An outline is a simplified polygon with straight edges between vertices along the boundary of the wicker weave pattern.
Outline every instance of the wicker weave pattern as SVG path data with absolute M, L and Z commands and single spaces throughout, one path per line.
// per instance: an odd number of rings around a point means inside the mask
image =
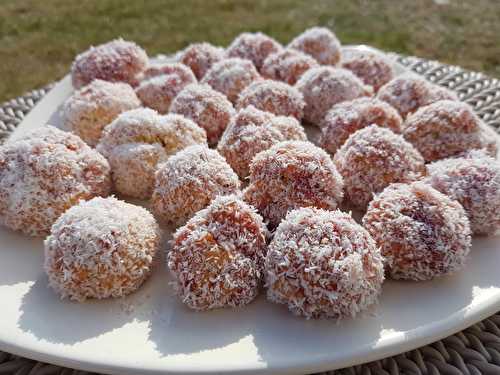
M 401 374 L 416 375 L 468 375 L 491 374 L 500 375 L 500 313 L 499 313 L 461 332 L 430 345 L 386 359 L 322 374 L 339 375 L 397 375 Z M 431 81 L 456 91 L 461 99 L 471 105 L 482 119 L 500 133 L 500 81 L 475 72 L 468 71 L 460 68 L 413 57 L 403 57 L 394 55 L 400 63 Z M 25 116 L 53 85 L 50 85 L 42 89 L 33 91 L 24 96 L 5 103 L 0 106 L 0 143 L 12 132 Z M 91 373 L 68 369 L 42 363 L 0 352 L 0 375 L 82 375 Z

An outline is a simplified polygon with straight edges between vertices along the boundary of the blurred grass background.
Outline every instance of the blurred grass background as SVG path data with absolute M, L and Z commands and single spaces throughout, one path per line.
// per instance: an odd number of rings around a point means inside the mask
M 174 52 L 192 42 L 205 40 L 215 44 L 226 45 L 240 32 L 260 30 L 285 43 L 309 26 L 320 25 L 332 28 L 344 44 L 369 44 L 382 49 L 434 59 L 485 72 L 500 78 L 500 1 L 492 0 L 459 1 L 455 0 L 313 0 L 309 1 L 289 0 L 250 0 L 246 1 L 202 0 L 165 1 L 161 0 L 135 1 L 99 0 L 0 0 L 0 102 L 65 76 L 75 55 L 91 46 L 119 36 L 135 41 L 144 47 L 150 55 Z

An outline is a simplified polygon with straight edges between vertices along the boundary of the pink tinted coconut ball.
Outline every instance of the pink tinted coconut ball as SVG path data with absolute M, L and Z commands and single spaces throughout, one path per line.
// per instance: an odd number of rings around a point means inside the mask
M 482 122 L 469 105 L 463 102 L 456 101 L 442 100 L 420 108 L 414 113 L 408 116 L 405 122 L 403 134 L 406 140 L 414 145 L 428 162 L 445 158 L 460 154 L 470 149 L 479 149 L 485 147 L 484 140 L 482 135 L 483 127 Z
M 288 47 L 302 52 L 311 56 L 322 65 L 337 65 L 341 57 L 341 46 L 339 41 L 333 32 L 326 28 L 322 27 L 314 27 L 305 31 L 290 42 Z
M 371 88 L 363 84 L 361 80 L 348 70 L 322 66 L 323 67 L 313 68 L 303 74 L 295 86 L 303 95 L 306 103 L 304 114 L 304 118 L 311 123 L 317 125 L 322 122 L 326 114 L 335 104 L 365 96 L 370 96 L 372 92 Z
M 249 185 L 244 192 L 244 199 L 258 210 L 271 227 L 276 227 L 289 211 L 302 207 L 314 207 L 335 210 L 343 198 L 343 181 L 329 155 L 321 149 L 308 142 L 300 141 L 288 141 L 279 143 L 267 150 L 261 152 L 254 157 L 250 166 L 250 172 Z
M 278 227 L 269 246 L 265 264 L 267 295 L 269 300 L 287 305 L 294 314 L 310 318 L 330 318 L 337 319 L 353 317 L 370 306 L 377 303 L 384 277 L 382 257 L 378 248 L 368 232 L 348 214 L 338 211 L 330 211 L 313 208 L 301 208 L 290 212 Z
M 235 113 L 232 103 L 221 93 L 212 89 L 208 84 L 193 84 L 185 87 L 175 98 L 172 102 L 170 108 L 170 112 L 182 115 L 190 119 L 206 131 L 208 142 L 212 146 L 216 145 L 225 129 L 226 129 Z
M 423 158 L 417 150 L 401 136 L 394 133 L 390 130 L 376 125 L 371 125 L 352 134 L 334 156 L 334 162 L 344 180 L 346 197 L 356 208 L 364 209 L 371 200 L 374 194 L 380 192 L 391 183 L 401 182 L 405 183 L 420 179 L 425 175 L 426 170 Z
M 341 67 L 351 71 L 367 85 L 372 86 L 376 93 L 379 89 L 379 88 L 394 78 L 394 73 L 391 60 L 381 53 L 369 51 L 349 51 L 349 53 L 344 53 L 342 57 Z
M 61 214 L 81 200 L 88 200 L 98 196 L 108 196 L 111 189 L 110 167 L 105 158 L 86 144 L 76 135 L 62 131 L 52 126 L 44 126 L 18 140 L 9 141 L 0 147 L 0 224 L 31 236 L 44 236 L 48 234 L 52 225 Z
M 278 52 L 271 54 L 265 59 L 260 71 L 264 78 L 280 81 L 287 83 L 290 85 L 294 85 L 302 75 L 304 73 L 309 69 L 319 67 L 319 63 L 314 58 L 299 51 L 291 49 L 283 49 Z
M 403 121 L 397 111 L 392 107 L 384 102 L 374 98 L 361 98 L 350 101 L 342 102 L 334 106 L 326 115 L 324 119 L 320 124 L 322 131 L 320 142 L 321 147 L 322 147 L 333 155 L 344 143 L 348 139 L 350 135 L 359 130 L 373 124 L 390 129 L 396 133 L 401 133 Z
M 89 145 L 94 146 L 97 144 L 104 127 L 110 123 L 121 113 L 142 106 L 140 102 L 131 86 L 125 83 L 117 82 L 110 82 L 97 79 L 72 94 L 64 103 L 61 112 L 62 120 L 65 127 L 82 138 Z
M 205 146 L 196 145 L 188 147 L 172 156 L 164 163 L 159 166 L 155 176 L 155 186 L 152 198 L 152 206 L 156 216 L 164 222 L 178 226 L 183 224 L 198 211 L 206 207 L 216 196 L 237 193 L 240 187 L 240 182 L 237 176 L 221 155 L 217 151 L 209 149 Z
M 179 61 L 190 68 L 198 80 L 201 80 L 214 63 L 221 61 L 224 57 L 224 49 L 204 42 L 205 43 L 195 43 L 190 45 L 180 53 Z
M 160 113 L 168 113 L 172 101 L 184 87 L 197 81 L 194 75 L 189 68 L 181 64 L 173 63 L 157 67 L 153 67 L 146 71 L 144 76 L 145 78 L 136 89 L 137 95 L 144 106 L 154 109 Z M 159 68 L 159 71 L 154 70 Z
M 302 93 L 292 86 L 285 83 L 271 80 L 259 80 L 249 85 L 240 93 L 237 105 L 237 109 L 241 109 L 251 105 L 260 110 L 272 113 L 279 116 L 290 116 L 295 118 L 300 121 L 303 116 L 305 104 Z
M 377 98 L 386 102 L 398 110 L 401 116 L 405 118 L 411 113 L 415 112 L 419 108 L 433 103 L 440 100 L 449 100 L 458 101 L 458 96 L 453 92 L 443 87 L 431 83 L 413 73 L 406 73 L 396 77 L 380 88 L 377 94 Z
M 261 111 L 252 106 L 249 106 L 239 111 L 223 135 L 218 145 L 218 151 L 225 157 L 227 161 L 235 171 L 242 179 L 248 176 L 249 172 L 249 166 L 253 158 L 260 152 L 269 148 L 277 143 L 288 140 L 300 140 L 304 141 L 307 139 L 303 128 L 295 118 L 291 117 L 276 116 L 268 112 Z
M 168 266 L 175 279 L 177 293 L 182 301 L 189 307 L 196 310 L 206 310 L 225 307 L 238 307 L 248 304 L 257 296 L 263 275 L 263 263 L 267 249 L 266 242 L 269 235 L 260 215 L 250 206 L 234 195 L 216 197 L 208 207 L 200 211 L 183 226 L 174 233 L 171 251 L 167 254 Z
M 500 163 L 488 155 L 483 151 L 473 150 L 461 157 L 447 159 L 428 164 L 428 176 L 424 181 L 461 204 L 464 208 L 470 220 L 471 227 L 474 234 L 485 235 L 493 235 L 499 232 L 500 226 Z
M 100 79 L 113 82 L 121 81 L 134 85 L 137 83 L 137 78 L 146 68 L 148 64 L 148 57 L 145 51 L 135 43 L 121 39 L 117 39 L 90 49 L 76 56 L 71 68 L 72 84 L 77 89 L 82 87 L 88 84 L 95 79 Z
M 110 161 L 114 185 L 117 192 L 126 196 L 142 199 L 147 199 L 151 196 L 154 185 L 154 175 L 158 164 L 185 147 L 197 144 L 206 144 L 206 132 L 190 120 L 182 116 L 173 114 L 162 116 L 152 109 L 140 108 L 120 114 L 110 125 L 105 128 L 97 149 Z
M 389 276 L 394 279 L 421 280 L 429 280 L 441 276 L 451 274 L 462 269 L 465 265 L 466 259 L 471 247 L 470 225 L 463 207 L 457 202 L 422 182 L 414 182 L 410 184 L 393 184 L 387 187 L 370 202 L 367 212 L 363 219 L 363 224 L 380 248 L 385 261 L 386 271 Z
M 255 67 L 251 61 L 238 58 L 232 58 L 228 59 L 225 59 L 214 64 L 207 72 L 202 80 L 202 83 L 207 83 L 215 90 L 220 92 L 226 96 L 232 103 L 236 103 L 240 92 L 253 82 L 261 78 Z
M 283 47 L 274 39 L 260 32 L 252 33 L 245 32 L 236 37 L 232 43 L 226 48 L 226 56 L 230 58 L 238 58 L 250 60 L 259 71 L 265 59 L 271 54 L 280 51 Z
M 49 284 L 61 297 L 81 302 L 87 299 L 98 299 L 123 297 L 137 290 L 150 275 L 155 254 L 159 251 L 161 236 L 160 229 L 152 215 L 146 209 L 111 198 L 96 198 L 72 207 L 58 218 L 45 242 L 45 263 L 44 267 L 49 279 Z

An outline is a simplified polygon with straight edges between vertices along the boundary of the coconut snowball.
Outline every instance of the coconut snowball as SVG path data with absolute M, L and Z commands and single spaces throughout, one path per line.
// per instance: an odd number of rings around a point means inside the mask
M 462 269 L 465 265 L 466 259 L 471 247 L 470 225 L 463 207 L 455 201 L 422 182 L 414 182 L 410 184 L 392 184 L 385 189 L 370 202 L 367 212 L 363 219 L 363 224 L 380 248 L 386 264 L 386 272 L 392 279 L 428 280 L 453 273 Z
M 326 114 L 335 104 L 365 96 L 370 96 L 372 92 L 371 88 L 363 84 L 361 80 L 348 70 L 324 66 L 310 69 L 304 73 L 296 84 L 296 88 L 303 94 L 306 105 L 304 113 L 304 118 L 313 124 L 317 125 L 322 122 Z
M 371 125 L 353 133 L 334 156 L 334 162 L 344 180 L 346 197 L 352 205 L 363 210 L 371 200 L 374 193 L 380 192 L 391 183 L 402 182 L 411 182 L 419 179 L 425 175 L 426 170 L 423 158 L 417 150 L 401 136 L 394 133 L 390 130 L 376 125 Z
M 376 93 L 380 88 L 394 77 L 394 73 L 391 60 L 381 53 L 369 51 L 358 50 L 356 51 L 350 51 L 342 55 L 341 67 L 351 71 L 362 80 L 364 84 L 371 86 Z
M 267 291 L 268 300 L 284 304 L 295 314 L 309 318 L 332 318 L 337 319 L 354 316 L 377 302 L 385 276 L 380 252 L 372 238 L 364 228 L 355 222 L 351 216 L 345 213 L 312 208 L 301 208 L 290 212 L 278 227 L 270 244 L 265 264 Z
M 125 296 L 137 290 L 150 274 L 154 257 L 159 249 L 161 238 L 160 229 L 151 214 L 143 208 L 111 198 L 96 198 L 72 207 L 57 219 L 52 227 L 51 232 L 45 241 L 45 262 L 44 267 L 49 279 L 49 284 L 61 297 L 81 302 L 91 298 L 100 299 Z
M 232 103 L 222 94 L 214 90 L 208 84 L 193 84 L 185 87 L 175 98 L 172 102 L 170 108 L 170 112 L 182 115 L 190 119 L 206 131 L 209 145 L 216 145 L 225 129 L 226 129 L 235 113 Z
M 65 128 L 75 133 L 91 146 L 95 146 L 97 143 L 105 126 L 112 122 L 117 115 L 125 111 L 140 107 L 141 103 L 137 97 L 132 87 L 126 83 L 116 82 L 110 82 L 97 79 L 85 86 L 74 93 L 63 103 L 61 113 L 62 121 Z
M 209 149 L 205 146 L 196 145 L 187 147 L 171 157 L 159 166 L 155 176 L 155 186 L 152 198 L 152 206 L 156 216 L 164 222 L 178 226 L 183 224 L 198 211 L 206 207 L 217 195 L 230 195 L 239 191 L 240 183 L 238 177 L 224 159 L 217 151 Z
M 287 141 L 278 143 L 269 149 L 261 152 L 254 157 L 250 165 L 250 172 L 249 185 L 244 192 L 244 199 L 258 210 L 271 227 L 276 227 L 289 211 L 302 207 L 314 207 L 335 210 L 343 198 L 343 181 L 329 155 L 321 149 L 308 142 L 300 141 Z
M 221 61 L 224 57 L 224 49 L 204 42 L 205 43 L 195 43 L 190 45 L 180 54 L 179 61 L 187 66 L 191 68 L 197 79 L 201 80 L 214 63 Z
M 291 49 L 282 49 L 281 51 L 271 54 L 265 59 L 260 71 L 263 77 L 269 79 L 286 82 L 290 85 L 294 85 L 302 75 L 303 73 L 312 68 L 319 67 L 319 63 L 314 58 L 299 51 Z
M 324 119 L 320 124 L 322 131 L 319 143 L 322 147 L 333 155 L 340 148 L 350 135 L 359 130 L 373 124 L 388 128 L 396 133 L 401 133 L 403 121 L 397 111 L 392 107 L 384 102 L 374 98 L 361 98 L 350 101 L 342 102 L 334 106 L 327 113 Z
M 245 32 L 236 37 L 232 43 L 226 48 L 226 56 L 230 58 L 238 58 L 250 60 L 259 71 L 265 59 L 271 54 L 280 51 L 283 47 L 274 39 L 260 32 L 252 33 Z
M 482 151 L 475 150 L 469 152 L 462 157 L 446 159 L 432 163 L 427 166 L 429 176 L 424 181 L 436 189 L 459 202 L 464 208 L 470 220 L 471 227 L 474 234 L 487 235 L 494 235 L 500 230 L 500 163 Z
M 249 303 L 257 296 L 263 273 L 263 263 L 267 249 L 266 240 L 269 234 L 258 213 L 235 195 L 216 197 L 208 207 L 200 211 L 183 226 L 174 233 L 172 249 L 167 255 L 168 267 L 174 276 L 176 289 L 183 303 L 192 309 L 203 310 L 225 307 L 238 307 Z
M 95 47 L 90 47 L 90 49 L 76 56 L 71 68 L 72 84 L 77 89 L 87 85 L 95 79 L 100 79 L 115 82 L 120 81 L 135 85 L 137 82 L 137 76 L 141 74 L 146 68 L 148 64 L 148 57 L 145 51 L 135 43 L 124 40 L 120 38 Z
M 308 29 L 294 39 L 289 43 L 288 48 L 295 49 L 307 54 L 311 56 L 321 64 L 324 65 L 337 65 L 341 57 L 341 46 L 339 41 L 333 32 L 326 28 L 322 27 L 314 27 L 309 29 Z
M 242 179 L 248 176 L 249 172 L 249 166 L 255 155 L 277 143 L 288 140 L 300 140 L 304 141 L 307 139 L 304 130 L 298 121 L 292 117 L 275 116 L 268 112 L 261 111 L 252 106 L 248 106 L 237 113 L 232 122 L 223 135 L 218 145 L 218 151 L 225 157 L 227 161 L 235 171 Z
M 237 104 L 237 109 L 241 109 L 251 105 L 260 110 L 272 113 L 279 116 L 290 116 L 295 118 L 300 121 L 303 116 L 305 104 L 303 96 L 296 88 L 285 83 L 271 80 L 261 80 L 252 83 L 241 92 Z
M 197 144 L 206 144 L 206 132 L 190 120 L 182 116 L 173 114 L 162 116 L 152 109 L 140 108 L 122 113 L 109 125 L 105 128 L 97 149 L 109 160 L 116 191 L 127 196 L 142 199 L 147 199 L 151 196 L 154 185 L 154 174 L 158 164 L 185 147 Z
M 49 233 L 51 226 L 61 214 L 81 200 L 87 200 L 97 196 L 107 196 L 111 190 L 110 167 L 105 158 L 87 145 L 77 136 L 60 130 L 51 126 L 44 126 L 18 140 L 9 141 L 0 147 L 0 223 L 9 228 L 33 236 L 43 236 Z

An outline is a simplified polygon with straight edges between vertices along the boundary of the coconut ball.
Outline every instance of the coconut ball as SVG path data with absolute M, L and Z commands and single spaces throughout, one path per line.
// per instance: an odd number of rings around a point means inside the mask
M 419 108 L 441 100 L 451 100 L 458 101 L 458 96 L 453 92 L 443 87 L 431 83 L 413 73 L 406 73 L 396 77 L 380 88 L 377 94 L 377 98 L 386 102 L 398 110 L 401 116 L 405 118 L 411 113 L 415 112 Z
M 260 32 L 252 33 L 245 32 L 236 37 L 232 43 L 226 48 L 226 56 L 232 58 L 238 58 L 250 60 L 259 71 L 265 59 L 271 54 L 280 51 L 283 47 L 274 39 Z
M 390 130 L 376 125 L 371 125 L 355 132 L 347 140 L 334 156 L 334 161 L 344 181 L 346 197 L 356 208 L 364 209 L 371 200 L 374 194 L 380 192 L 390 184 L 398 182 L 405 183 L 420 179 L 425 175 L 426 170 L 423 158 L 417 150 L 401 136 L 394 133 Z
M 342 102 L 334 106 L 327 113 L 324 119 L 320 124 L 322 131 L 319 143 L 322 147 L 333 155 L 343 145 L 350 135 L 359 130 L 373 124 L 390 129 L 396 133 L 401 133 L 403 121 L 397 111 L 392 107 L 384 102 L 374 98 L 361 98 L 350 101 Z
M 109 125 L 104 129 L 102 137 L 96 149 L 110 161 L 113 181 L 117 192 L 126 196 L 142 199 L 147 199 L 151 196 L 154 185 L 154 174 L 158 164 L 185 147 L 197 144 L 206 144 L 206 132 L 192 121 L 182 116 L 173 114 L 162 116 L 152 109 L 140 108 L 122 113 Z
M 240 183 L 238 177 L 224 159 L 217 151 L 209 149 L 205 146 L 197 145 L 187 147 L 171 157 L 159 166 L 155 176 L 155 186 L 152 198 L 152 206 L 156 216 L 166 223 L 178 226 L 183 224 L 198 211 L 206 207 L 217 195 L 230 195 L 239 191 Z
M 300 140 L 304 141 L 307 139 L 303 128 L 295 118 L 291 117 L 276 116 L 268 112 L 261 111 L 252 106 L 241 109 L 233 119 L 231 125 L 227 128 L 218 145 L 218 151 L 225 157 L 227 161 L 235 171 L 242 179 L 248 176 L 249 172 L 249 166 L 253 158 L 260 152 L 269 148 L 275 144 L 287 140 Z
M 183 303 L 192 309 L 203 310 L 225 307 L 238 307 L 248 304 L 257 296 L 263 273 L 263 263 L 267 249 L 266 240 L 269 235 L 260 215 L 250 206 L 234 195 L 216 197 L 208 207 L 200 211 L 183 226 L 174 233 L 171 251 L 167 254 L 168 266 L 174 277 L 177 291 Z
M 323 120 L 326 114 L 335 104 L 365 96 L 370 96 L 372 92 L 371 88 L 363 84 L 361 80 L 348 70 L 324 66 L 310 69 L 304 73 L 296 84 L 296 88 L 303 94 L 306 104 L 304 112 L 304 119 L 314 124 L 320 124 Z
M 203 43 L 195 43 L 190 45 L 180 54 L 179 61 L 187 66 L 191 68 L 197 79 L 201 80 L 214 63 L 221 61 L 224 57 L 224 48 L 214 46 L 205 42 Z
M 226 96 L 232 103 L 236 103 L 240 92 L 254 81 L 262 79 L 251 61 L 238 58 L 231 58 L 222 60 L 212 65 L 212 66 L 207 72 L 202 80 L 202 83 L 207 83 L 215 90 L 220 92 Z
M 100 299 L 125 296 L 137 290 L 150 275 L 154 256 L 158 252 L 161 240 L 160 229 L 152 215 L 146 209 L 109 197 L 111 198 L 95 198 L 72 207 L 57 219 L 52 227 L 51 232 L 45 241 L 45 263 L 44 267 L 49 279 L 49 284 L 61 297 L 81 302 L 87 299 Z
M 267 150 L 261 152 L 254 157 L 250 166 L 249 184 L 244 193 L 244 199 L 258 210 L 271 227 L 276 227 L 289 211 L 302 207 L 314 207 L 335 210 L 343 198 L 343 181 L 329 155 L 321 149 L 308 142 L 300 141 L 287 141 L 278 143 Z
M 463 268 L 471 246 L 470 225 L 463 207 L 455 201 L 422 182 L 414 182 L 410 184 L 393 184 L 387 187 L 370 202 L 367 212 L 363 219 L 363 224 L 380 248 L 386 264 L 386 272 L 392 279 L 428 280 L 453 273 Z
M 275 53 L 271 54 L 265 59 L 260 71 L 263 77 L 270 79 L 284 82 L 290 85 L 294 85 L 302 75 L 303 73 L 312 68 L 319 67 L 319 63 L 314 58 L 299 51 L 291 49 L 283 49 Z
M 341 64 L 341 67 L 351 71 L 362 80 L 364 84 L 371 86 L 375 92 L 394 77 L 394 73 L 391 60 L 381 53 L 359 50 L 357 51 L 349 51 L 349 53 L 343 53 Z
M 148 64 L 148 57 L 145 51 L 135 43 L 119 39 L 114 40 L 100 45 L 96 47 L 92 47 L 83 53 L 76 56 L 71 68 L 71 75 L 73 87 L 77 89 L 82 87 L 97 79 L 114 82 L 120 81 L 135 85 L 137 82 L 137 76 L 141 74 L 146 68 Z
M 464 208 L 470 220 L 471 227 L 474 234 L 485 235 L 495 235 L 500 228 L 500 163 L 482 151 L 475 150 L 469 152 L 462 157 L 445 159 L 427 165 L 428 176 L 424 181 L 444 194 L 459 202 Z
M 267 80 L 260 80 L 254 82 L 248 86 L 240 93 L 237 105 L 237 109 L 241 109 L 251 105 L 260 110 L 272 113 L 279 116 L 291 116 L 300 121 L 303 116 L 305 104 L 302 94 L 294 87 L 282 82 Z
M 208 84 L 193 84 L 185 87 L 175 98 L 172 102 L 170 108 L 170 112 L 182 115 L 190 119 L 206 131 L 209 145 L 216 145 L 225 129 L 226 129 L 235 113 L 232 103 L 221 93 L 212 89 Z
M 267 295 L 271 301 L 284 304 L 295 314 L 309 318 L 332 318 L 337 319 L 354 316 L 377 302 L 384 276 L 382 257 L 378 248 L 368 232 L 349 215 L 338 211 L 330 211 L 309 207 L 291 211 L 278 227 L 270 244 L 265 264 Z
M 17 231 L 33 236 L 44 236 L 49 233 L 51 226 L 61 214 L 81 200 L 87 200 L 97 196 L 107 196 L 111 190 L 110 167 L 105 158 L 87 145 L 76 135 L 62 131 L 52 126 L 44 126 L 18 140 L 9 141 L 0 147 L 0 224 Z
M 79 136 L 88 144 L 92 146 L 96 145 L 105 126 L 114 120 L 118 114 L 136 108 L 140 107 L 141 104 L 132 87 L 126 83 L 116 82 L 110 82 L 97 79 L 85 86 L 74 93 L 63 103 L 61 113 L 62 121 L 65 128 L 70 130 Z
M 288 46 L 289 48 L 298 50 L 311 56 L 321 64 L 324 65 L 337 65 L 341 57 L 341 46 L 339 41 L 333 32 L 326 28 L 322 27 L 314 27 L 304 31 L 304 32 L 291 41 Z

